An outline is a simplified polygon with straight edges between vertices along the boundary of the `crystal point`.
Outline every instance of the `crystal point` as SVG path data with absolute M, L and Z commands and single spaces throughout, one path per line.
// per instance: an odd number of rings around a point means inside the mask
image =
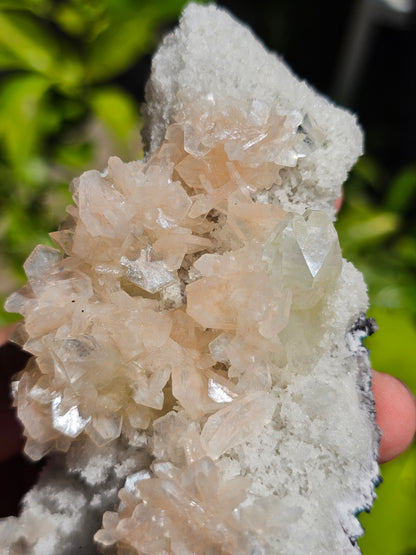
M 78 408 L 76 405 L 72 406 L 66 412 L 62 413 L 60 409 L 62 402 L 61 396 L 57 396 L 53 400 L 51 404 L 53 427 L 57 430 L 67 436 L 74 438 L 78 436 L 85 428 L 91 419 L 91 416 L 85 419 L 80 416 Z
M 25 272 L 30 282 L 31 281 L 41 279 L 49 269 L 52 266 L 62 259 L 62 254 L 57 250 L 39 244 L 32 252 L 25 262 L 24 267 Z
M 159 291 L 164 287 L 174 282 L 175 280 L 175 274 L 167 270 L 162 261 L 151 261 L 150 259 L 148 250 L 142 250 L 139 258 L 135 260 L 130 260 L 123 256 L 120 260 L 121 265 L 127 268 L 126 276 L 128 280 L 150 293 L 155 293 Z

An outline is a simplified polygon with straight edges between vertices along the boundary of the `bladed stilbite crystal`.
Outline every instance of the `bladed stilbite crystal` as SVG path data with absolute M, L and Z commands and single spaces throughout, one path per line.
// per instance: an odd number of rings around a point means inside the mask
M 379 433 L 375 423 L 367 353 L 354 336 L 368 304 L 363 278 L 342 256 L 333 223 L 333 204 L 350 167 L 362 150 L 362 135 L 352 115 L 334 106 L 296 78 L 279 58 L 265 50 L 248 29 L 214 6 L 188 5 L 177 29 L 166 37 L 155 56 L 147 89 L 145 137 L 149 144 L 145 160 L 125 163 L 113 156 L 104 172 L 88 171 L 70 185 L 74 201 L 60 230 L 50 235 L 59 249 L 37 246 L 24 265 L 29 283 L 8 298 L 6 309 L 22 313 L 24 322 L 14 337 L 33 356 L 13 384 L 14 400 L 27 437 L 25 452 L 34 460 L 51 455 L 39 482 L 24 500 L 21 516 L 0 523 L 0 546 L 4 552 L 46 555 L 104 552 L 126 554 L 231 554 L 356 553 L 362 529 L 355 514 L 371 506 L 378 477 L 377 450 Z

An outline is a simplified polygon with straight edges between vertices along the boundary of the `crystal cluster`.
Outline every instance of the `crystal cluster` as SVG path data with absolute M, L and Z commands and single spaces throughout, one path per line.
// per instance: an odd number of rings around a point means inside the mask
M 347 333 L 367 304 L 362 277 L 343 259 L 332 221 L 332 205 L 350 165 L 361 150 L 361 136 L 352 116 L 332 106 L 294 78 L 284 64 L 263 49 L 248 31 L 216 7 L 188 6 L 178 30 L 166 38 L 154 61 L 147 106 L 149 153 L 145 160 L 125 163 L 113 156 L 104 172 L 88 171 L 72 183 L 73 203 L 59 231 L 50 234 L 58 249 L 38 245 L 24 264 L 29 283 L 7 300 L 6 309 L 23 314 L 25 320 L 14 339 L 34 356 L 13 384 L 15 403 L 27 437 L 25 452 L 33 459 L 53 454 L 40 484 L 27 496 L 21 518 L 2 522 L 0 546 L 29 553 L 92 553 L 99 546 L 109 552 L 130 553 L 355 553 L 355 539 L 361 532 L 355 513 L 371 505 L 378 470 L 375 462 L 377 441 L 367 377 L 369 367 L 361 347 L 347 348 Z M 77 511 L 71 510 L 71 496 L 78 495 Z

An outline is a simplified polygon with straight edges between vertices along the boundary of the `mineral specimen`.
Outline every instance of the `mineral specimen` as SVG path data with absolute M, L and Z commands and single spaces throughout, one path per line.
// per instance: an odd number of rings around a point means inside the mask
M 59 249 L 37 246 L 24 265 L 29 283 L 7 300 L 7 310 L 23 313 L 25 322 L 13 338 L 34 356 L 13 384 L 15 403 L 27 437 L 25 452 L 33 459 L 51 455 L 38 485 L 25 498 L 21 516 L 2 521 L 0 543 L 6 552 L 46 555 L 105 552 L 152 554 L 355 553 L 361 529 L 355 514 L 372 504 L 378 473 L 376 460 L 378 438 L 370 389 L 368 359 L 361 342 L 360 314 L 367 308 L 366 289 L 360 274 L 342 256 L 333 223 L 333 204 L 349 169 L 362 150 L 362 136 L 353 116 L 331 104 L 293 76 L 282 61 L 265 50 L 246 28 L 215 7 L 190 5 L 184 12 L 179 28 L 166 38 L 154 58 L 146 104 L 148 154 L 145 160 L 126 163 L 112 157 L 105 172 L 88 171 L 72 183 L 74 204 L 60 230 L 50 235 Z

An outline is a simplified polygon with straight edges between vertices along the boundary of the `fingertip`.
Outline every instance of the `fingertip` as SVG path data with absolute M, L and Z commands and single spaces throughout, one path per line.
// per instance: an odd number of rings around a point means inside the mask
M 5 344 L 6 344 L 15 329 L 17 325 L 18 324 L 9 324 L 9 325 L 1 327 L 0 328 L 0 347 Z
M 416 432 L 416 402 L 415 398 L 405 385 L 396 378 L 388 374 L 373 371 L 373 382 L 372 386 L 375 402 L 377 423 L 380 428 L 382 433 L 379 454 L 379 463 L 386 462 L 396 457 L 409 447 L 413 440 Z

